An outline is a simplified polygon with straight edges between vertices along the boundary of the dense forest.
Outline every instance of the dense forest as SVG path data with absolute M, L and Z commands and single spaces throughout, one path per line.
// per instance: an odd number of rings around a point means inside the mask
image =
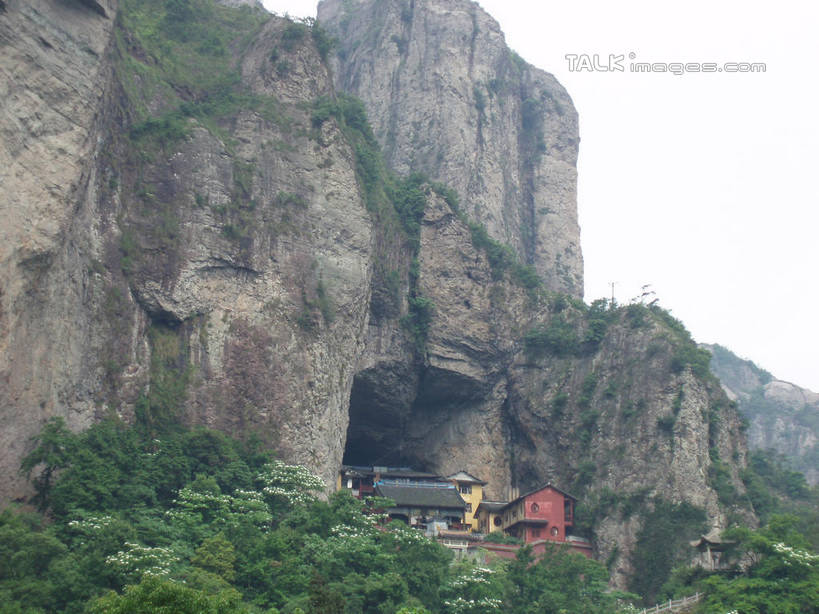
M 141 422 L 130 427 L 113 416 L 79 434 L 71 434 L 58 418 L 46 425 L 21 470 L 31 474 L 36 494 L 29 503 L 0 512 L 0 613 L 15 613 L 257 612 L 302 614 L 543 613 L 602 613 L 634 611 L 639 595 L 609 591 L 606 566 L 556 546 L 537 561 L 528 548 L 522 548 L 515 560 L 455 561 L 450 550 L 399 522 L 388 522 L 383 513 L 389 501 L 374 499 L 361 502 L 344 491 L 326 496 L 324 483 L 303 468 L 279 462 L 252 441 L 240 441 L 201 427 L 190 429 L 170 423 L 161 428 Z M 659 595 L 664 598 L 706 591 L 701 612 L 814 612 L 819 602 L 819 535 L 814 506 L 791 504 L 784 516 L 769 485 L 781 477 L 782 467 L 758 454 L 749 476 L 759 503 L 765 504 L 767 525 L 759 530 L 737 527 L 727 532 L 737 565 L 728 572 L 710 573 L 683 565 L 675 569 Z M 667 560 L 650 561 L 660 569 Z

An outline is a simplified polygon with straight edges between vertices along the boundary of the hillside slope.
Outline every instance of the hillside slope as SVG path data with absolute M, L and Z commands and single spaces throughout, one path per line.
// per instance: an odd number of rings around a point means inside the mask
M 741 359 L 724 347 L 717 345 L 704 345 L 712 354 L 711 369 L 720 380 L 729 397 L 737 402 L 740 410 L 749 421 L 748 442 L 752 449 L 773 449 L 789 460 L 793 468 L 804 473 L 809 484 L 816 485 L 819 480 L 819 394 L 778 379 L 756 366 L 753 362 Z

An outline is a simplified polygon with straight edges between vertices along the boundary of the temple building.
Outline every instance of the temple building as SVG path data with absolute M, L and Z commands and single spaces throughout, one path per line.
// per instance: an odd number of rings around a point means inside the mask
M 447 546 L 465 553 L 477 548 L 489 550 L 503 557 L 513 556 L 519 546 L 512 544 L 500 544 L 483 541 L 484 536 L 496 532 L 501 532 L 532 546 L 535 553 L 542 553 L 549 543 L 562 543 L 590 558 L 592 551 L 591 545 L 587 539 L 571 535 L 574 519 L 575 497 L 550 483 L 516 497 L 511 501 L 492 501 L 483 499 L 483 490 L 486 482 L 464 470 L 445 477 L 404 467 L 354 466 L 343 465 L 340 471 L 337 486 L 339 490 L 348 490 L 356 497 L 380 496 L 392 500 L 395 505 L 384 511 L 393 519 L 399 519 L 431 536 L 439 538 Z

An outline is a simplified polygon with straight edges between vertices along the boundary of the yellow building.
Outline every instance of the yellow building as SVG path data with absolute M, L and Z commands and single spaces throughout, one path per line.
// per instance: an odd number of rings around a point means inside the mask
M 508 502 L 502 501 L 493 501 L 483 500 L 479 505 L 475 513 L 477 524 L 477 531 L 484 534 L 503 530 L 503 510 L 508 504 Z
M 471 531 L 475 532 L 479 531 L 478 519 L 476 513 L 479 505 L 483 499 L 483 488 L 486 482 L 479 479 L 464 471 L 460 471 L 457 473 L 446 477 L 446 480 L 453 482 L 456 486 L 460 494 L 466 504 L 464 524 L 471 526 Z

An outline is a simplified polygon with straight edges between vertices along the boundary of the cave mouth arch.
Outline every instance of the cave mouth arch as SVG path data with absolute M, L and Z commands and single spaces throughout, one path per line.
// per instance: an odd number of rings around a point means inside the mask
M 407 428 L 416 394 L 418 378 L 403 365 L 393 365 L 370 368 L 355 375 L 350 397 L 349 420 L 342 463 L 346 465 L 369 466 L 379 465 L 390 466 L 411 466 L 417 468 L 420 460 L 408 444 Z
M 386 362 L 361 371 L 355 375 L 350 395 L 349 420 L 342 463 L 346 465 L 408 467 L 421 471 L 432 471 L 441 458 L 435 458 L 441 432 L 447 432 L 447 423 L 456 422 L 464 408 L 472 408 L 488 394 L 486 382 L 451 370 L 427 366 L 420 368 L 412 363 Z

